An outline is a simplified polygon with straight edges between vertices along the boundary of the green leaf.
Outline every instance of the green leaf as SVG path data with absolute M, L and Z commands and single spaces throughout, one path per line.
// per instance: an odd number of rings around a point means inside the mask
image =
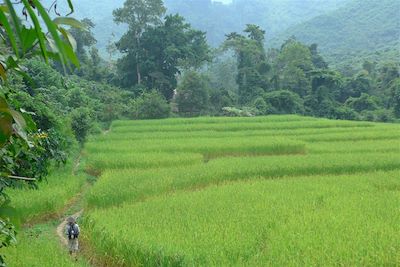
M 16 13 L 15 8 L 14 10 L 13 3 L 9 0 L 5 0 L 6 5 L 7 3 L 8 10 L 11 16 L 15 30 L 15 31 L 20 42 L 22 43 L 21 31 L 21 27 L 20 20 Z
M 0 10 L 4 12 L 5 13 L 9 13 L 9 10 L 7 6 L 3 4 L 0 5 Z
M 0 112 L 7 113 L 9 113 L 9 107 L 4 97 L 1 96 L 0 99 Z
M 65 44 L 65 47 L 64 47 L 68 58 L 75 66 L 79 68 L 80 67 L 80 63 L 78 58 L 75 53 L 73 49 L 69 44 Z
M 31 49 L 34 43 L 37 39 L 36 31 L 35 30 L 31 28 L 27 28 L 24 26 L 23 25 L 21 33 L 22 43 L 22 48 L 25 54 L 29 49 Z
M 7 142 L 12 134 L 12 129 L 13 131 L 12 124 L 12 118 L 8 105 L 6 101 L 3 97 L 0 97 L 0 148 Z
M 7 68 L 10 69 L 15 69 L 19 68 L 18 62 L 12 57 L 14 56 L 10 56 L 7 58 L 6 65 L 7 63 Z
M 26 122 L 24 118 L 21 113 L 14 110 L 10 109 L 10 112 L 16 124 L 18 124 L 19 127 L 23 130 L 25 130 L 26 126 Z
M 48 63 L 47 49 L 45 43 L 45 36 L 42 31 L 39 21 L 28 0 L 22 0 L 26 9 L 27 10 L 32 21 L 33 22 L 35 31 L 36 31 L 36 35 L 39 41 L 39 43 L 44 60 Z
M 0 147 L 9 139 L 12 134 L 13 130 L 22 138 L 27 142 L 29 141 L 25 130 L 27 126 L 24 116 L 20 113 L 10 108 L 4 98 L 0 97 Z M 13 126 L 13 121 L 15 123 Z
M 3 81 L 6 81 L 7 79 L 7 71 L 3 64 L 3 62 L 0 62 L 0 75 Z
M 56 25 L 53 22 L 48 14 L 46 10 L 38 0 L 32 0 L 39 13 L 43 19 L 47 27 L 47 28 L 51 35 L 60 54 L 61 62 L 65 70 L 65 66 L 68 61 L 67 59 L 67 55 L 64 44 L 61 39 L 58 33 Z M 28 0 L 22 0 L 26 2 Z
M 7 18 L 3 11 L 0 8 L 0 21 L 4 28 L 7 34 L 12 48 L 16 56 L 19 57 L 19 53 L 15 36 L 10 24 L 9 23 Z
M 36 115 L 34 114 L 36 113 L 25 111 L 27 110 L 21 109 L 20 111 L 25 120 L 26 124 L 26 129 L 30 131 L 37 131 L 36 123 L 33 121 L 32 116 Z
M 74 12 L 74 8 L 71 0 L 67 0 L 70 10 L 70 13 L 66 15 L 69 15 L 73 13 Z
M 48 37 L 47 40 L 49 45 L 51 49 L 54 53 L 59 53 L 59 50 L 56 45 L 54 41 L 51 37 Z
M 77 20 L 73 18 L 67 17 L 58 17 L 54 19 L 53 22 L 58 25 L 67 25 L 72 27 L 81 29 L 86 30 L 87 28 L 84 24 Z
M 68 31 L 61 27 L 59 27 L 59 31 L 61 32 L 64 37 L 69 43 L 73 49 L 73 51 L 76 51 L 77 45 L 75 38 L 71 35 Z
M 12 127 L 15 133 L 20 137 L 29 145 L 29 143 L 30 143 L 26 132 L 25 129 L 21 128 L 21 126 L 17 123 L 12 126 Z
M 49 52 L 48 53 L 49 58 L 53 58 L 52 59 L 57 61 L 61 61 L 59 53 Z

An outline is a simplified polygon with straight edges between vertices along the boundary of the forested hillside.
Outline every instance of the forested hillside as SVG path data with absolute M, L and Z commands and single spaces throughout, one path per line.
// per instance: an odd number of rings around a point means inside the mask
M 363 60 L 368 59 L 374 61 L 386 59 L 398 60 L 400 56 L 400 1 L 396 0 L 353 0 L 343 7 L 328 14 L 319 16 L 299 25 L 293 26 L 273 40 L 273 45 L 277 46 L 289 37 L 294 36 L 299 40 L 308 44 L 317 43 L 321 50 L 322 54 L 327 56 L 328 61 L 342 68 L 349 65 L 356 64 L 360 67 Z
M 208 41 L 213 45 L 218 45 L 224 40 L 224 36 L 230 32 L 239 31 L 247 24 L 257 24 L 267 31 L 267 39 L 295 24 L 300 23 L 331 10 L 333 10 L 341 6 L 347 0 L 308 0 L 304 1 L 282 0 L 273 0 L 269 1 L 257 0 L 234 0 L 231 4 L 226 5 L 208 0 L 165 0 L 165 4 L 171 13 L 179 13 L 185 17 L 193 26 L 208 33 Z
M 235 31 L 239 31 L 249 23 L 253 23 L 261 26 L 267 30 L 267 39 L 291 26 L 342 6 L 346 0 L 307 0 L 303 1 L 281 0 L 264 1 L 262 0 L 235 0 L 230 4 L 223 4 L 219 1 L 205 0 L 165 0 L 164 2 L 168 13 L 173 14 L 178 13 L 184 17 L 197 29 L 207 32 L 207 38 L 209 43 L 214 46 L 220 45 L 224 40 L 226 34 Z M 117 25 L 113 22 L 112 10 L 123 6 L 124 0 L 98 0 L 96 1 L 74 1 L 76 11 L 73 16 L 82 19 L 86 17 L 91 19 L 96 26 L 93 31 L 97 40 L 97 46 L 103 55 L 106 55 L 106 48 L 110 41 L 115 41 L 124 34 L 125 26 Z M 69 10 L 65 2 L 59 2 L 59 10 Z M 51 0 L 42 1 L 49 6 L 53 1 Z
M 307 44 L 317 43 L 322 53 L 331 65 L 343 71 L 354 73 L 354 69 L 359 70 L 364 60 L 377 61 L 384 59 L 400 58 L 400 2 L 395 0 L 385 0 L 381 1 L 371 0 L 330 0 L 326 1 L 316 0 L 295 1 L 291 0 L 278 1 L 246 0 L 223 1 L 201 0 L 163 0 L 169 14 L 179 13 L 195 28 L 206 32 L 207 40 L 209 44 L 215 47 L 223 42 L 226 34 L 233 32 L 239 32 L 248 24 L 257 24 L 266 31 L 266 43 L 268 47 L 277 47 L 290 37 L 295 36 L 299 40 Z M 75 1 L 75 18 L 90 18 L 95 25 L 93 32 L 97 42 L 96 46 L 103 56 L 108 56 L 107 46 L 121 37 L 126 28 L 124 25 L 118 25 L 114 23 L 112 13 L 116 8 L 123 6 L 124 0 L 109 1 L 105 0 L 93 1 Z M 66 11 L 67 5 L 61 3 L 58 8 Z M 45 1 L 51 4 L 50 0 Z

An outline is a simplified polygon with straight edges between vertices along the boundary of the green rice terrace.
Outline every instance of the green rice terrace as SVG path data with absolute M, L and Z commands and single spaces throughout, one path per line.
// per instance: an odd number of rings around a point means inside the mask
M 84 214 L 81 222 L 87 253 L 101 260 L 104 266 L 400 266 L 400 124 L 340 121 L 297 116 L 269 116 L 249 118 L 206 118 L 141 121 L 114 121 L 109 132 L 92 138 L 85 146 L 82 161 L 86 172 L 97 177 L 97 181 L 85 189 L 84 177 L 71 175 L 70 192 L 80 193 Z M 61 209 L 61 203 L 51 207 L 40 207 L 47 201 L 38 198 L 37 202 L 24 203 L 16 201 L 16 207 L 25 218 L 44 211 Z M 69 201 L 57 192 L 59 186 L 49 177 L 47 187 L 40 191 L 27 193 L 63 202 Z M 19 253 L 18 248 L 9 250 L 11 264 L 15 255 L 22 263 L 26 253 L 37 253 L 39 258 L 48 250 L 36 245 Z M 60 263 L 40 266 L 86 266 L 84 260 L 68 264 L 60 258 Z M 28 246 L 29 242 L 24 243 L 25 233 L 22 238 L 22 246 Z M 58 258 L 49 253 L 47 257 Z

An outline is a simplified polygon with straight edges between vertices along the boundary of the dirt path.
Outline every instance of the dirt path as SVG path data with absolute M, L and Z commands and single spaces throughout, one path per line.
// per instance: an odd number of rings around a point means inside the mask
M 63 220 L 58 226 L 56 230 L 57 235 L 59 238 L 61 242 L 64 246 L 66 246 L 68 245 L 68 241 L 65 234 L 65 230 L 67 222 L 67 218 L 71 216 L 77 219 L 82 215 L 83 211 L 84 210 L 80 210 L 80 211 L 72 215 L 68 216 L 65 218 Z

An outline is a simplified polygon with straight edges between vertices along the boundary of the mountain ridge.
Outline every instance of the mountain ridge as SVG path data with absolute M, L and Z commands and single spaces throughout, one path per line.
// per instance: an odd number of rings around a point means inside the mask
M 327 57 L 329 61 L 335 65 L 356 64 L 360 63 L 355 57 L 363 55 L 364 58 L 369 58 L 373 61 L 383 57 L 389 59 L 395 57 L 400 57 L 400 2 L 396 0 L 353 0 L 337 10 L 316 17 L 308 21 L 289 28 L 284 32 L 273 39 L 269 45 L 271 47 L 279 47 L 283 41 L 293 36 L 300 41 L 308 44 L 317 43 L 323 55 Z

